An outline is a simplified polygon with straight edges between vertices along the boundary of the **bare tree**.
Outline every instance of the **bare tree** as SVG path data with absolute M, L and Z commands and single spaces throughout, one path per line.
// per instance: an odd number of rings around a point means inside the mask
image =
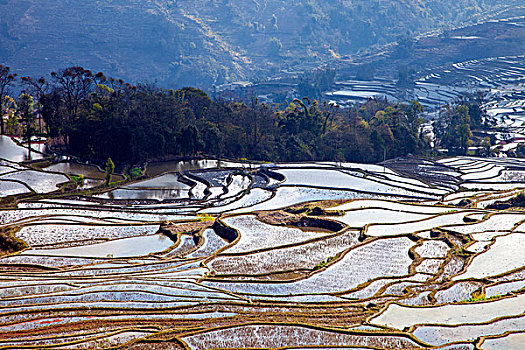
M 19 99 L 18 110 L 19 116 L 23 126 L 23 134 L 28 144 L 28 151 L 29 159 L 31 156 L 31 140 L 35 133 L 35 125 L 34 100 L 32 96 L 24 92 Z
M 42 108 L 41 101 L 44 95 L 48 94 L 50 89 L 50 85 L 43 76 L 38 79 L 35 79 L 31 77 L 21 77 L 22 84 L 26 89 L 25 91 L 36 98 L 36 107 L 40 116 L 38 119 L 39 121 L 39 132 L 42 133 L 42 117 L 41 110 Z
M 78 66 L 73 66 L 60 71 L 51 73 L 54 84 L 63 97 L 64 106 L 67 114 L 66 117 L 65 126 L 66 146 L 69 147 L 69 127 L 77 120 L 78 116 L 79 108 L 84 101 L 88 98 L 96 82 L 96 76 L 90 71 Z
M 49 92 L 50 85 L 43 76 L 37 79 L 30 77 L 20 77 L 22 84 L 26 89 L 26 92 L 40 100 L 41 96 Z

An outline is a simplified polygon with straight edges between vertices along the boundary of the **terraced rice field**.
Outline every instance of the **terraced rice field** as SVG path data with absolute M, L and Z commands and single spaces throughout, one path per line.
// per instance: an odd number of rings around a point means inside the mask
M 97 169 L 60 163 L 42 171 L 22 162 L 20 146 L 11 145 L 7 154 L 0 153 L 0 190 L 3 206 L 0 210 L 0 231 L 13 233 L 29 245 L 25 250 L 0 256 L 0 349 L 44 348 L 187 349 L 285 348 L 290 349 L 522 349 L 525 335 L 525 212 L 516 207 L 503 211 L 486 208 L 518 195 L 525 186 L 525 161 L 510 158 L 488 159 L 466 157 L 448 158 L 436 162 L 411 158 L 387 162 L 385 167 L 349 163 L 245 164 L 210 161 L 153 165 L 150 178 L 108 189 L 97 188 L 88 195 L 62 193 L 57 187 L 76 171 L 90 169 L 92 178 L 97 179 Z M 501 180 L 510 176 L 513 182 Z
M 439 118 L 439 109 L 452 100 L 459 98 L 467 92 L 484 92 L 485 96 L 482 108 L 493 121 L 495 125 L 488 131 L 484 131 L 477 136 L 488 136 L 493 138 L 492 149 L 503 155 L 513 156 L 519 146 L 525 142 L 525 56 L 499 57 L 461 62 L 436 68 L 418 73 L 419 77 L 411 89 L 400 88 L 395 81 L 344 81 L 337 83 L 337 90 L 326 93 L 326 97 L 342 105 L 346 105 L 365 100 L 371 97 L 386 98 L 393 101 L 418 100 L 425 108 L 428 123 L 424 129 L 429 137 L 433 138 L 433 127 L 430 120 Z M 465 174 L 465 179 L 471 180 L 470 188 L 475 189 L 485 187 L 477 180 L 484 180 L 477 174 Z M 513 171 L 501 173 L 500 181 L 517 182 L 523 182 L 525 179 L 518 179 Z M 512 25 L 523 26 L 524 17 L 518 17 L 509 21 L 517 21 Z M 483 176 L 491 176 L 496 181 L 490 174 L 498 174 L 500 169 L 493 167 Z M 499 188 L 508 188 L 513 185 L 507 185 Z
M 383 80 L 371 81 L 359 81 L 355 80 L 341 81 L 336 84 L 336 89 L 325 94 L 327 98 L 332 99 L 342 105 L 365 100 L 372 97 L 383 98 L 390 100 L 417 100 L 428 110 L 433 110 L 460 96 L 466 92 L 476 90 L 482 90 L 491 91 L 491 95 L 486 99 L 491 102 L 492 107 L 498 106 L 494 112 L 506 112 L 515 113 L 514 107 L 522 107 L 523 91 L 522 86 L 524 82 L 525 62 L 525 56 L 513 56 L 511 57 L 498 57 L 460 62 L 453 64 L 433 68 L 419 72 L 413 88 L 409 89 L 402 88 L 394 81 Z M 514 25 L 523 25 L 523 17 L 518 17 L 519 24 L 514 22 Z M 517 99 L 522 101 L 514 103 L 507 103 Z

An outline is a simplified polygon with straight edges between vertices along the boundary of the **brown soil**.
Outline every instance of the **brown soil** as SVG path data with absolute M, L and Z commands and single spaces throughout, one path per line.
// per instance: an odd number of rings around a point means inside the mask
M 161 230 L 167 231 L 174 235 L 182 233 L 197 232 L 205 228 L 207 228 L 213 225 L 214 221 L 197 221 L 199 222 L 176 223 L 169 223 L 161 225 Z
M 283 211 L 275 211 L 271 212 L 262 212 L 257 215 L 257 218 L 261 221 L 267 224 L 274 225 L 287 225 L 292 223 L 297 222 L 301 219 L 300 215 L 293 214 Z
M 16 233 L 20 230 L 16 228 L 0 228 L 0 256 L 15 253 L 22 250 L 27 248 L 29 246 L 25 242 L 16 237 Z

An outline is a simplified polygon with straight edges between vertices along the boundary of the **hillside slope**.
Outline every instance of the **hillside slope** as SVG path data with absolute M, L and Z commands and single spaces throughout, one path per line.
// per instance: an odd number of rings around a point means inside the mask
M 244 0 L 240 1 L 222 0 L 107 0 L 72 1 L 68 0 L 0 0 L 0 61 L 25 74 L 38 75 L 69 65 L 77 64 L 130 80 L 153 81 L 172 86 L 189 85 L 208 86 L 239 80 L 262 78 L 280 71 L 302 70 L 352 54 L 364 48 L 393 41 L 408 32 L 417 33 L 446 26 L 452 26 L 475 21 L 519 2 L 512 0 L 401 0 L 397 1 L 375 0 L 290 0 Z

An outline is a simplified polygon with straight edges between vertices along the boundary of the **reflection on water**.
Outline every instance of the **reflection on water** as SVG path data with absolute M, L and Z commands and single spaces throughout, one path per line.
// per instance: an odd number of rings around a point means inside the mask
M 45 153 L 47 150 L 47 145 L 45 143 L 41 143 L 41 142 L 39 143 L 32 143 L 31 146 L 32 149 L 38 151 L 36 152 Z
M 63 162 L 55 164 L 43 169 L 48 171 L 64 173 L 72 175 L 78 175 L 82 174 L 87 178 L 104 180 L 105 176 L 104 172 L 100 171 L 96 166 L 89 165 L 72 162 Z
M 78 175 L 82 174 L 86 179 L 99 180 L 105 180 L 105 173 L 98 168 L 97 166 L 93 165 L 79 163 L 73 162 L 61 162 L 42 169 L 48 171 L 64 173 L 72 175 Z M 120 181 L 125 179 L 125 177 L 121 175 L 117 174 L 112 174 L 112 181 Z M 100 182 L 91 181 L 91 183 L 98 185 Z
M 154 177 L 167 172 L 182 172 L 190 170 L 194 170 L 214 168 L 221 166 L 221 161 L 215 160 L 191 160 L 187 161 L 176 161 L 158 162 L 154 162 L 148 163 L 146 172 L 149 177 Z
M 80 188 L 83 189 L 87 189 L 102 185 L 103 183 L 104 185 L 104 181 L 102 180 L 95 179 L 85 178 L 83 184 Z
M 154 178 L 125 186 L 124 188 L 137 190 L 142 189 L 154 189 L 177 190 L 188 190 L 192 187 L 182 183 L 177 179 L 180 177 L 176 174 L 170 173 L 172 174 L 167 174 Z
M 142 189 L 144 190 L 126 189 L 122 188 L 97 196 L 100 198 L 122 200 L 138 200 L 142 199 L 147 200 L 153 200 L 176 199 L 184 199 L 189 198 L 189 190 L 179 189 Z
M 27 187 L 20 183 L 12 181 L 5 181 L 1 179 L 0 180 L 0 197 L 4 197 L 7 196 L 20 194 L 29 192 L 30 191 Z
M 60 256 L 91 257 L 96 258 L 110 257 L 117 258 L 137 257 L 144 256 L 152 253 L 164 251 L 173 245 L 173 241 L 166 236 L 161 234 L 136 237 L 115 240 L 107 242 L 90 245 L 67 248 L 55 249 L 34 249 L 26 251 L 24 254 L 33 255 Z
M 0 158 L 8 160 L 14 162 L 20 162 L 28 160 L 41 159 L 43 158 L 43 155 L 34 151 L 29 154 L 29 149 L 19 146 L 8 136 L 0 135 Z

